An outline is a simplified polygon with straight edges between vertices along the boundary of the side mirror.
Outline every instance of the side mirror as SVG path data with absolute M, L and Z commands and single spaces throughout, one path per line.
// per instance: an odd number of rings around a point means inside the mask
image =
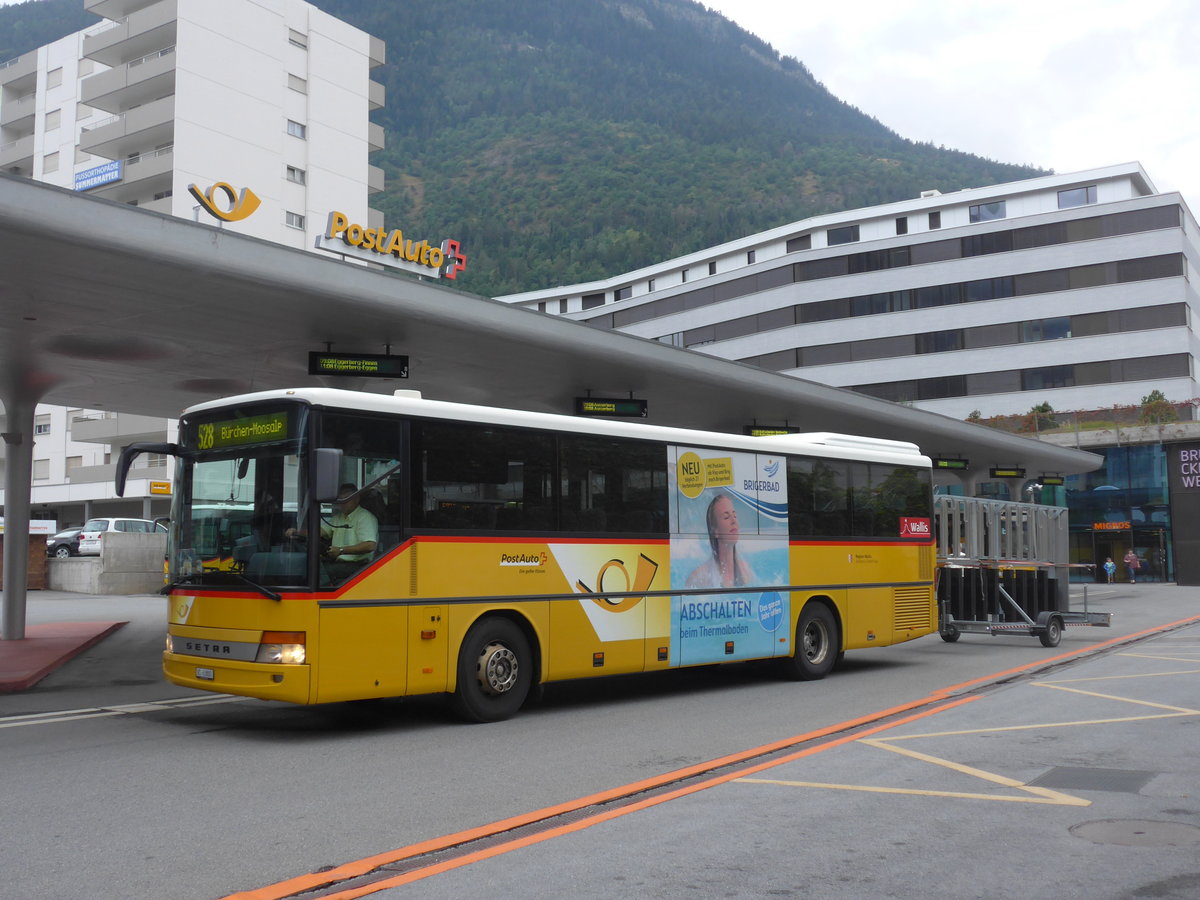
M 115 477 L 115 491 L 118 497 L 123 496 L 128 472 L 135 458 L 141 453 L 153 453 L 171 455 L 178 455 L 178 445 L 171 443 L 152 443 L 141 442 L 131 444 L 123 448 L 119 456 Z
M 317 448 L 312 451 L 311 459 L 314 472 L 314 499 L 318 502 L 331 502 L 337 499 L 343 452 L 338 448 Z

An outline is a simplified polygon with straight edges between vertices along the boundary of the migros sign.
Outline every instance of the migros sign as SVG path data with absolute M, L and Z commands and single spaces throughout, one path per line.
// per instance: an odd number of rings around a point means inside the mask
M 406 240 L 401 229 L 371 228 L 352 222 L 344 212 L 334 211 L 329 214 L 325 234 L 317 240 L 317 248 L 345 253 L 342 249 L 329 244 L 337 239 L 346 246 L 375 256 L 380 263 L 418 271 L 422 269 L 450 279 L 456 279 L 458 273 L 465 270 L 467 259 L 457 240 L 449 239 L 443 241 L 440 246 L 432 245 L 426 240 Z

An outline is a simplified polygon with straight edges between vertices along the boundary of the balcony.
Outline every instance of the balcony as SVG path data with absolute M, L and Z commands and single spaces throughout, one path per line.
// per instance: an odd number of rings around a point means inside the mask
M 385 64 L 386 60 L 386 43 L 377 37 L 369 36 L 369 68 L 376 68 Z
M 175 98 L 169 95 L 144 106 L 131 109 L 126 113 L 85 127 L 81 133 L 79 146 L 83 151 L 109 159 L 123 159 L 153 147 L 173 143 Z
M 386 100 L 386 89 L 384 85 L 371 79 L 368 84 L 368 91 L 369 111 L 374 111 L 384 107 Z
M 99 109 L 116 113 L 144 104 L 174 93 L 176 60 L 174 45 L 134 60 L 126 64 L 86 78 L 81 83 L 81 102 Z
M 375 123 L 368 123 L 368 131 L 367 136 L 369 152 L 377 151 L 383 149 L 385 145 L 385 133 L 382 125 Z
M 141 58 L 156 50 L 175 44 L 177 12 L 177 0 L 163 0 L 150 7 L 137 11 L 118 21 L 105 23 L 88 30 L 83 39 L 83 56 L 113 67 L 119 66 L 129 60 Z
M 72 419 L 70 427 L 72 440 L 84 442 L 123 446 L 134 442 L 165 441 L 167 436 L 168 419 L 125 413 L 118 413 L 96 418 L 80 417 Z
M 19 94 L 30 92 L 36 89 L 37 61 L 37 52 L 30 52 L 0 64 L 0 86 Z
M 0 170 L 28 177 L 32 176 L 32 169 L 34 153 L 34 137 L 32 134 L 0 145 Z
M 368 194 L 376 194 L 384 191 L 385 179 L 385 175 L 383 170 L 379 167 L 368 165 Z
M 174 160 L 172 147 L 165 148 L 125 159 L 121 181 L 90 190 L 88 194 L 123 203 L 135 201 L 140 208 L 145 208 L 155 194 L 171 190 Z
M 6 95 L 0 102 L 0 126 L 11 131 L 33 134 L 34 129 L 36 106 L 36 94 L 32 92 L 19 96 L 11 97 Z
M 113 20 L 121 20 L 139 11 L 155 5 L 161 0 L 84 0 L 84 6 L 85 10 L 103 18 Z

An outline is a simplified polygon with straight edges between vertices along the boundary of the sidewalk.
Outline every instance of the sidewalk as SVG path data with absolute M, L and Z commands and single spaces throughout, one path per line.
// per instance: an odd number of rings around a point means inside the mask
M 127 621 L 98 621 L 94 622 L 68 622 L 27 625 L 25 639 L 0 641 L 0 693 L 9 693 L 27 690 L 72 659 L 127 624 Z

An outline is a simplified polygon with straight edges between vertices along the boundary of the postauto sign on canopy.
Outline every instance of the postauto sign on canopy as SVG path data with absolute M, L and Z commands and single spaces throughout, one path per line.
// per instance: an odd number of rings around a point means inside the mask
M 402 229 L 371 228 L 352 222 L 347 214 L 339 211 L 329 212 L 326 232 L 315 239 L 317 248 L 417 273 L 454 280 L 466 267 L 467 259 L 458 240 L 446 239 L 437 247 L 426 241 L 405 240 Z M 224 222 L 233 222 L 247 218 L 259 208 L 262 200 L 247 187 L 239 192 L 227 182 L 217 182 L 205 191 L 195 184 L 189 185 L 189 192 L 210 215 Z
M 427 240 L 406 240 L 402 229 L 371 228 L 352 222 L 345 213 L 334 211 L 329 213 L 325 235 L 317 237 L 317 248 L 347 254 L 346 248 L 353 248 L 359 252 L 352 254 L 359 258 L 366 258 L 378 263 L 417 272 L 421 274 L 433 274 L 453 280 L 466 268 L 466 257 L 456 239 L 446 239 L 438 246 L 431 245 Z M 333 243 L 340 240 L 342 246 Z

